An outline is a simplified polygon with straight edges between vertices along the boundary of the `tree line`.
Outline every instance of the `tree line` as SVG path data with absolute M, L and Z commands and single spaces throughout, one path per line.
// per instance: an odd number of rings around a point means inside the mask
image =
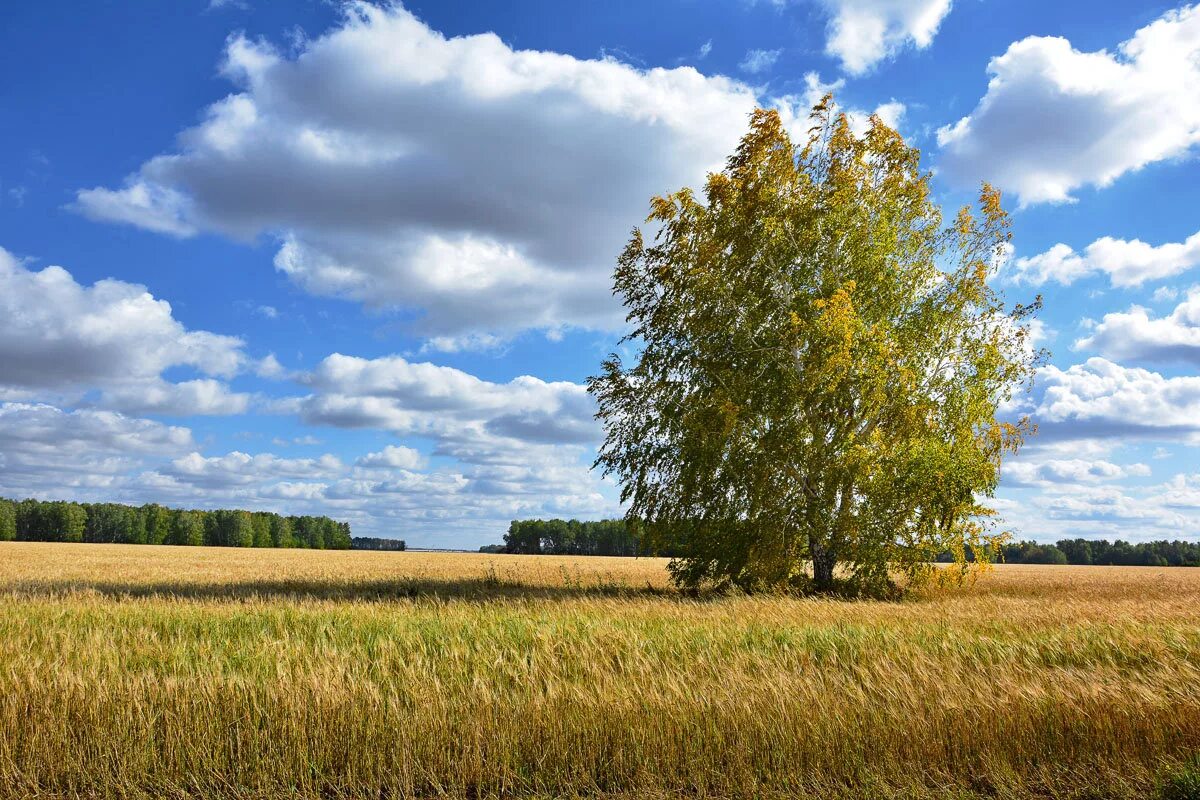
M 480 548 L 480 552 L 528 554 L 636 556 L 641 555 L 672 556 L 671 548 L 648 553 L 635 528 L 623 519 L 595 521 L 552 519 L 514 520 L 504 536 L 504 545 L 488 545 Z M 1043 544 L 1031 541 L 1011 542 L 988 554 L 987 560 L 1018 564 L 1109 565 L 1120 566 L 1200 566 L 1200 542 L 1174 541 L 1163 540 L 1137 543 L 1076 538 L 1059 540 L 1056 544 Z M 937 559 L 940 563 L 954 561 L 951 552 L 942 552 Z M 965 558 L 972 562 L 977 561 L 977 554 L 969 547 Z
M 634 525 L 623 519 L 592 521 L 554 519 L 544 520 L 512 520 L 502 546 L 486 546 L 480 551 L 525 554 L 628 556 L 650 555 L 655 556 L 668 556 L 673 554 L 662 548 L 651 549 L 645 547 Z
M 0 540 L 79 542 L 275 548 L 348 549 L 353 543 L 349 524 L 323 516 L 285 516 L 273 513 L 241 510 L 195 510 L 173 509 L 152 503 L 136 506 L 107 503 L 90 504 L 65 501 L 12 500 L 0 498 Z
M 353 537 L 351 541 L 351 549 L 360 550 L 395 551 L 402 551 L 406 550 L 406 541 L 397 539 L 370 537 Z
M 1043 544 L 1031 541 L 1012 542 L 1002 545 L 1001 560 L 1007 563 L 1026 564 L 1100 565 L 1131 566 L 1200 566 L 1200 542 L 1172 541 L 1163 540 L 1135 543 L 1118 540 L 1111 543 L 1106 540 L 1090 540 L 1078 538 L 1060 540 L 1054 544 Z M 953 556 L 947 552 L 939 556 L 939 561 L 953 561 Z M 967 560 L 975 560 L 975 553 L 968 551 Z

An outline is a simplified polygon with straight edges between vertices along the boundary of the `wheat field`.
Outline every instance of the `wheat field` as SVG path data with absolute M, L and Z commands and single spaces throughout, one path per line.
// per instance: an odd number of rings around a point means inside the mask
M 669 589 L 661 560 L 413 553 L 277 551 L 0 542 L 0 797 L 354 798 L 538 796 L 916 798 L 1147 797 L 1200 750 L 1200 569 L 999 566 L 973 587 L 889 603 L 765 597 L 685 597 Z

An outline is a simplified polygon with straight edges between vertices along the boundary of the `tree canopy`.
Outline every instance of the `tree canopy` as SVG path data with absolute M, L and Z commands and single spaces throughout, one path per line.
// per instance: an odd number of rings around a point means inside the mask
M 34 498 L 17 501 L 0 498 L 0 540 L 47 541 L 249 547 L 302 547 L 324 549 L 346 549 L 352 546 L 350 524 L 322 516 L 284 516 L 268 512 L 253 512 L 242 510 L 174 510 L 152 503 L 138 507 L 112 503 L 83 504 L 65 501 L 40 502 Z
M 1007 421 L 997 412 L 1031 378 L 1041 356 L 1031 346 L 1028 320 L 1041 302 L 1009 309 L 988 281 L 1009 247 L 1009 222 L 997 191 L 984 185 L 976 212 L 964 207 L 948 226 L 930 197 L 929 176 L 920 169 L 920 154 L 876 116 L 860 136 L 827 96 L 814 110 L 806 140 L 794 145 L 776 111 L 759 110 L 724 171 L 708 176 L 703 202 L 687 189 L 652 200 L 648 222 L 656 228 L 651 242 L 636 228 L 614 271 L 614 291 L 627 308 L 629 362 L 613 353 L 589 383 L 607 432 L 596 465 L 621 480 L 629 515 L 650 538 L 679 552 L 671 567 L 677 583 L 878 595 L 894 592 L 897 569 L 911 581 L 928 577 L 939 552 L 953 552 L 963 575 L 975 566 L 964 553 L 994 551 L 1003 539 L 981 499 L 993 494 L 1003 454 L 1015 452 L 1032 428 L 1029 419 Z
M 589 555 L 618 556 L 666 555 L 669 551 L 644 548 L 639 538 L 638 527 L 624 519 L 589 521 L 554 519 L 513 520 L 504 538 L 503 552 L 521 554 Z

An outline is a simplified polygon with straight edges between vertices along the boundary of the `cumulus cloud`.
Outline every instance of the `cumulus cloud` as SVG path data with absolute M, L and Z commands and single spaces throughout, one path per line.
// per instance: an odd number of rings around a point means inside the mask
M 366 497 L 368 505 L 398 493 L 410 498 L 432 486 L 437 488 L 429 509 L 460 509 L 464 515 L 492 515 L 496 522 L 534 513 L 545 515 L 620 515 L 615 488 L 590 470 L 591 449 L 600 438 L 593 402 L 582 385 L 569 382 L 550 382 L 524 375 L 503 383 L 487 381 L 453 368 L 391 356 L 371 360 L 334 353 L 298 380 L 313 391 L 309 395 L 276 404 L 278 413 L 296 414 L 305 424 L 376 430 L 433 441 L 432 456 L 452 462 L 454 466 L 419 472 L 424 459 L 415 449 L 393 445 L 358 458 L 349 477 L 330 484 L 326 498 L 349 504 L 352 497 Z M 425 519 L 419 505 L 410 506 L 407 512 Z M 453 488 L 452 498 L 441 495 Z
M 972 185 L 984 179 L 1018 195 L 1022 205 L 1073 200 L 1072 193 L 1083 186 L 1105 187 L 1126 173 L 1163 160 L 1186 155 L 1200 138 L 1200 7 L 1190 6 L 1169 12 L 1111 51 L 1080 52 L 1065 38 L 1032 36 L 1011 44 L 1006 53 L 989 61 L 990 82 L 986 93 L 971 114 L 937 131 L 942 152 L 938 169 L 955 181 Z
M 1156 317 L 1146 308 L 1135 305 L 1127 311 L 1106 314 L 1087 336 L 1076 341 L 1075 349 L 1096 351 L 1108 358 L 1157 362 L 1177 362 L 1200 364 L 1200 287 L 1194 287 L 1188 293 L 1187 298 L 1166 316 Z
M 1157 439 L 1176 441 L 1181 438 L 1195 439 L 1200 433 L 1200 376 L 1167 377 L 1146 369 L 1126 367 L 1100 357 L 1092 357 L 1085 362 L 1063 369 L 1054 365 L 1045 366 L 1039 373 L 1036 394 L 1029 411 L 1041 430 L 1038 438 L 1062 439 L 1121 437 Z
M 248 396 L 231 392 L 223 382 L 210 378 L 173 383 L 161 379 L 162 372 L 173 367 L 189 367 L 210 376 L 229 379 L 247 363 L 240 338 L 187 329 L 173 317 L 170 303 L 152 296 L 145 287 L 107 278 L 89 286 L 80 285 L 63 267 L 51 266 L 39 271 L 30 270 L 9 253 L 0 248 L 0 388 L 67 393 L 100 389 L 104 404 L 123 411 L 179 414 L 239 413 L 247 408 Z
M 1175 276 L 1200 265 L 1200 231 L 1179 243 L 1166 243 L 1156 246 L 1137 240 L 1123 240 L 1105 236 L 1096 240 L 1079 253 L 1066 244 L 1060 243 L 1035 256 L 1018 258 L 1011 262 L 1007 277 L 1015 283 L 1040 285 L 1053 281 L 1063 285 L 1069 285 L 1081 278 L 1093 275 L 1106 275 L 1114 287 L 1136 287 L 1146 282 Z M 1171 294 L 1169 288 L 1162 296 Z
M 420 468 L 424 462 L 420 452 L 410 447 L 389 445 L 381 451 L 369 453 L 361 457 L 355 462 L 357 466 L 368 469 L 393 469 L 414 470 Z
M 149 160 L 119 188 L 80 190 L 75 206 L 90 218 L 127 223 L 182 237 L 204 229 L 243 239 L 266 232 L 280 241 L 275 266 L 307 291 L 412 311 L 421 334 L 449 337 L 564 325 L 615 328 L 622 319 L 608 292 L 612 263 L 653 195 L 698 182 L 733 150 L 757 101 L 753 89 L 729 78 L 704 76 L 691 67 L 639 69 L 611 59 L 583 60 L 557 53 L 513 50 L 492 34 L 446 38 L 402 8 L 350 3 L 341 26 L 303 45 L 294 58 L 244 36 L 230 39 L 222 72 L 239 90 L 210 107 L 202 124 L 180 134 L 178 151 Z
M 122 189 L 111 190 L 98 187 L 79 191 L 72 207 L 93 219 L 133 225 L 158 233 L 184 238 L 195 235 L 198 229 L 184 218 L 189 214 L 189 201 L 182 193 L 161 185 L 130 179 Z
M 869 70 L 879 62 L 894 55 L 908 45 L 922 50 L 931 44 L 942 21 L 951 9 L 951 0 L 821 0 L 830 17 L 827 30 L 826 53 L 841 61 L 843 69 L 850 74 L 859 75 Z
M 1057 484 L 1045 481 L 1034 488 L 1017 487 L 1015 491 L 1003 491 L 995 504 L 1017 536 L 1049 541 L 1065 538 L 1101 538 L 1143 541 L 1200 535 L 1200 475 L 1178 474 L 1159 484 L 1127 485 L 1107 481 L 1087 480 Z
M 318 458 L 286 459 L 267 453 L 255 455 L 234 451 L 223 456 L 206 458 L 196 451 L 174 460 L 163 471 L 167 474 L 197 486 L 220 487 L 242 485 L 282 478 L 299 478 L 306 479 L 338 477 L 346 468 L 337 457 L 327 454 Z
M 1192 511 L 1200 510 L 1200 474 L 1180 474 L 1175 476 L 1163 486 L 1162 503 L 1169 508 Z
M 1112 524 L 1118 538 L 1130 539 L 1127 532 L 1129 523 L 1136 522 L 1179 530 L 1178 514 L 1163 515 L 1163 509 L 1153 499 L 1135 495 L 1117 486 L 1097 486 L 1093 487 L 1073 487 L 1070 492 L 1048 493 L 1041 497 L 1038 504 L 1050 520 L 1065 521 L 1074 524 L 1090 522 Z M 1141 532 L 1144 538 L 1152 538 L 1145 533 Z
M 0 407 L 0 441 L 5 452 L 43 450 L 57 447 L 67 451 L 74 447 L 91 448 L 139 454 L 175 450 L 193 445 L 191 433 L 187 428 L 167 425 L 150 420 L 136 419 L 111 411 L 88 409 L 67 411 L 45 404 L 2 403 Z
M 71 492 L 80 492 L 85 500 L 89 490 L 107 490 L 144 460 L 177 453 L 195 446 L 190 430 L 103 410 L 85 409 L 68 411 L 43 403 L 0 403 L 0 496 L 76 497 Z
M 273 353 L 261 359 L 255 364 L 254 370 L 256 375 L 265 378 L 279 378 L 285 375 L 286 371 Z
M 520 376 L 504 384 L 485 381 L 460 370 L 425 362 L 413 363 L 399 356 L 368 359 L 333 353 L 300 380 L 316 392 L 299 401 L 298 412 L 307 423 L 347 427 L 374 427 L 401 433 L 420 433 L 445 437 L 468 428 L 479 435 L 550 444 L 592 444 L 598 441 L 599 429 L 593 418 L 594 406 L 583 385 L 569 382 L 549 382 L 530 376 Z
M 178 416 L 201 415 L 232 415 L 243 414 L 248 410 L 251 398 L 249 394 L 231 391 L 225 383 L 211 379 L 199 379 L 173 383 L 159 379 L 150 379 L 146 381 L 133 384 L 127 383 L 104 392 L 102 396 L 105 403 L 129 413 L 146 413 Z
M 1031 460 L 1018 458 L 1003 467 L 1003 482 L 1010 486 L 1039 486 L 1069 484 L 1089 484 L 1114 481 L 1134 476 L 1146 476 L 1150 474 L 1149 466 L 1141 463 L 1122 465 L 1102 459 L 1090 459 L 1078 458 Z

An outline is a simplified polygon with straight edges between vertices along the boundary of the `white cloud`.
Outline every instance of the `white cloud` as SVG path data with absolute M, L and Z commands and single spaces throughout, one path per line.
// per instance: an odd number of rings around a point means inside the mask
M 291 459 L 281 458 L 268 453 L 252 455 L 237 451 L 222 456 L 206 458 L 196 451 L 175 460 L 164 471 L 176 479 L 198 486 L 215 487 L 245 485 L 281 478 L 334 478 L 344 472 L 345 467 L 337 457 L 327 454 L 318 458 Z
M 84 409 L 69 412 L 44 404 L 1 403 L 0 408 L 0 437 L 5 453 L 17 450 L 37 451 L 60 447 L 68 457 L 71 447 L 91 447 L 126 453 L 157 453 L 193 446 L 191 434 L 187 428 L 167 425 L 149 420 L 135 419 L 112 411 Z
M 1178 474 L 1163 486 L 1162 503 L 1169 508 L 1195 511 L 1200 511 L 1200 474 Z
M 1076 438 L 1135 437 L 1176 441 L 1181 438 L 1194 439 L 1200 434 L 1200 376 L 1167 377 L 1145 369 L 1126 367 L 1103 358 L 1094 357 L 1065 369 L 1049 364 L 1039 372 L 1034 400 L 1029 410 L 1035 423 L 1040 426 L 1039 438 Z
M 592 401 L 583 385 L 521 376 L 504 383 L 486 381 L 457 369 L 426 363 L 415 363 L 398 356 L 369 359 L 333 354 L 300 379 L 313 394 L 275 404 L 278 413 L 297 414 L 305 424 L 378 430 L 433 440 L 432 456 L 452 461 L 456 465 L 419 473 L 423 459 L 415 449 L 392 445 L 359 458 L 351 475 L 329 485 L 325 501 L 375 508 L 378 504 L 413 518 L 447 520 L 457 513 L 464 520 L 488 518 L 500 531 L 502 519 L 533 515 L 620 515 L 615 488 L 590 470 L 592 451 L 600 436 Z M 396 506 L 396 495 L 405 497 L 403 508 Z
M 435 352 L 456 353 L 466 351 L 482 351 L 495 350 L 505 345 L 505 340 L 501 337 L 489 334 L 474 333 L 461 336 L 436 336 L 426 339 L 420 349 L 420 353 Z M 560 328 L 546 328 L 546 336 L 549 340 L 558 341 L 552 338 L 557 335 L 561 338 Z
M 106 499 L 105 492 L 145 459 L 173 454 L 195 445 L 188 429 L 125 416 L 114 412 L 90 409 L 67 411 L 43 403 L 0 403 L 0 496 L 18 497 L 31 496 L 79 499 Z
M 1006 485 L 1031 485 L 1036 486 L 1070 484 L 1088 484 L 1114 481 L 1134 476 L 1146 476 L 1150 474 L 1149 466 L 1141 463 L 1121 465 L 1102 459 L 1087 459 L 1079 458 L 1031 460 L 1018 458 L 1004 465 L 1003 480 Z
M 1116 525 L 1117 538 L 1129 539 L 1130 524 L 1135 522 L 1150 525 L 1160 525 L 1179 531 L 1178 515 L 1169 515 L 1165 520 L 1161 508 L 1155 503 L 1134 495 L 1117 486 L 1076 487 L 1067 492 L 1043 494 L 1038 504 L 1050 520 L 1063 521 L 1076 524 L 1080 522 L 1104 522 Z M 1151 538 L 1148 531 L 1137 531 L 1145 538 Z
M 308 397 L 263 401 L 266 406 L 313 424 L 374 428 L 433 440 L 433 468 L 416 449 L 398 443 L 344 462 L 338 457 L 285 458 L 269 453 L 204 455 L 188 430 L 97 408 L 66 410 L 45 403 L 17 402 L 57 394 L 139 413 L 241 414 L 252 399 L 210 376 L 170 383 L 162 377 L 165 370 L 182 367 L 222 377 L 249 371 L 277 378 L 285 373 L 276 358 L 248 359 L 240 340 L 187 329 L 173 317 L 170 306 L 138 286 L 110 280 L 82 287 L 61 267 L 32 272 L 0 250 L 0 411 L 0 495 L 74 498 L 87 501 L 157 502 L 186 507 L 233 507 L 331 515 L 351 522 L 358 534 L 404 534 L 441 544 L 497 541 L 511 518 L 529 516 L 619 516 L 614 488 L 588 469 L 598 433 L 591 401 L 582 385 L 523 376 L 504 383 L 485 381 L 459 370 L 393 357 L 372 360 L 333 355 L 309 372 L 291 376 L 313 391 Z M 310 434 L 276 439 L 283 444 L 318 444 Z
M 246 362 L 242 340 L 205 331 L 189 331 L 173 316 L 170 304 L 151 295 L 145 287 L 107 278 L 88 287 L 77 283 L 68 271 L 56 265 L 32 272 L 9 253 L 0 248 L 0 387 L 16 391 L 31 390 L 68 394 L 100 389 L 103 403 L 119 410 L 178 414 L 241 413 L 249 400 L 246 395 L 231 393 L 224 383 L 208 378 L 169 384 L 159 376 L 170 367 L 189 367 L 210 376 L 229 378 L 241 370 Z
M 423 463 L 423 459 L 420 453 L 413 448 L 402 446 L 388 445 L 382 451 L 370 453 L 361 457 L 355 462 L 357 466 L 369 469 L 393 469 L 412 470 L 419 469 Z
M 783 51 L 778 49 L 773 50 L 753 49 L 748 51 L 743 59 L 738 65 L 741 70 L 751 74 L 759 74 L 772 68 Z
M 1095 268 L 1066 244 L 1059 243 L 1042 253 L 1029 257 L 1022 257 L 1009 262 L 1012 266 L 1007 275 L 1014 283 L 1038 286 L 1053 281 L 1065 285 L 1069 285 L 1079 278 L 1095 272 Z
M 1039 255 L 1014 259 L 1008 276 L 1013 282 L 1040 286 L 1051 281 L 1067 286 L 1079 279 L 1092 275 L 1106 275 L 1114 287 L 1134 287 L 1150 281 L 1172 277 L 1200 265 L 1200 231 L 1180 243 L 1166 243 L 1156 246 L 1137 240 L 1123 240 L 1105 236 L 1091 243 L 1081 255 L 1062 242 Z M 1155 294 L 1155 300 L 1167 298 L 1174 291 L 1165 287 Z
M 211 379 L 199 379 L 172 383 L 159 379 L 151 379 L 141 382 L 123 384 L 102 393 L 105 404 L 129 413 L 147 413 L 179 416 L 200 415 L 234 415 L 246 413 L 252 397 L 245 393 L 232 392 L 225 383 Z
M 732 152 L 758 99 L 751 87 L 724 77 L 706 77 L 690 67 L 640 70 L 612 59 L 582 60 L 558 53 L 512 50 L 493 34 L 446 38 L 400 8 L 350 3 L 342 26 L 304 44 L 291 58 L 262 43 L 234 37 L 228 44 L 223 72 L 240 90 L 209 108 L 205 121 L 180 135 L 178 152 L 151 159 L 119 189 L 95 188 L 78 192 L 77 207 L 91 218 L 129 223 L 178 236 L 206 229 L 242 239 L 265 232 L 279 238 L 276 267 L 310 292 L 421 312 L 414 325 L 426 336 L 455 337 L 567 325 L 618 328 L 622 317 L 609 291 L 612 264 L 652 196 L 700 181 Z
M 280 437 L 272 437 L 272 444 L 283 447 L 294 445 L 307 446 L 314 446 L 323 443 L 319 438 L 309 435 L 305 435 L 288 439 Z
M 139 180 L 129 180 L 122 189 L 114 190 L 99 188 L 80 190 L 72 207 L 92 219 L 133 225 L 155 232 L 183 238 L 197 234 L 197 228 L 186 220 L 189 202 L 183 194 L 164 186 Z
M 1133 306 L 1126 312 L 1107 313 L 1088 335 L 1075 342 L 1075 349 L 1093 350 L 1111 359 L 1141 360 L 1155 362 L 1181 362 L 1200 364 L 1200 287 L 1194 287 L 1188 293 L 1187 298 L 1165 317 L 1154 317 L 1149 310 L 1140 306 Z
M 594 444 L 599 440 L 599 429 L 593 418 L 594 406 L 583 385 L 567 382 L 549 382 L 523 375 L 503 384 L 486 381 L 457 369 L 424 362 L 415 364 L 399 356 L 368 359 L 336 354 L 329 356 L 300 381 L 316 391 L 297 402 L 295 409 L 308 424 L 376 428 L 401 433 L 417 433 L 455 440 L 464 436 L 480 440 L 506 439 L 529 443 L 553 445 Z
M 937 132 L 942 151 L 938 169 L 958 182 L 973 185 L 983 179 L 1018 195 L 1022 204 L 1071 201 L 1073 191 L 1084 186 L 1105 187 L 1124 174 L 1162 160 L 1186 155 L 1200 138 L 1200 8 L 1192 6 L 1172 11 L 1138 31 L 1114 51 L 1080 52 L 1064 38 L 1032 36 L 1012 44 L 1004 55 L 991 59 L 988 69 L 992 76 L 986 93 L 972 113 Z
M 827 32 L 826 53 L 839 59 L 845 72 L 856 75 L 864 73 L 883 60 L 894 56 L 898 51 L 907 46 L 923 49 L 931 44 L 942 21 L 951 9 L 951 0 L 821 0 L 830 15 Z
M 1192 538 L 1200 533 L 1200 475 L 1178 474 L 1159 484 L 1134 486 L 1091 480 L 1061 483 L 1043 482 L 1034 489 L 1017 487 L 1015 491 L 1004 491 L 995 504 L 1003 514 L 1006 526 L 1011 526 L 1020 538 L 1032 537 L 1042 541 L 1052 541 L 1063 538 L 1100 538 L 1145 541 L 1160 539 Z
M 255 364 L 255 374 L 260 377 L 273 379 L 282 377 L 286 374 L 286 370 L 278 360 L 273 353 L 261 359 Z

